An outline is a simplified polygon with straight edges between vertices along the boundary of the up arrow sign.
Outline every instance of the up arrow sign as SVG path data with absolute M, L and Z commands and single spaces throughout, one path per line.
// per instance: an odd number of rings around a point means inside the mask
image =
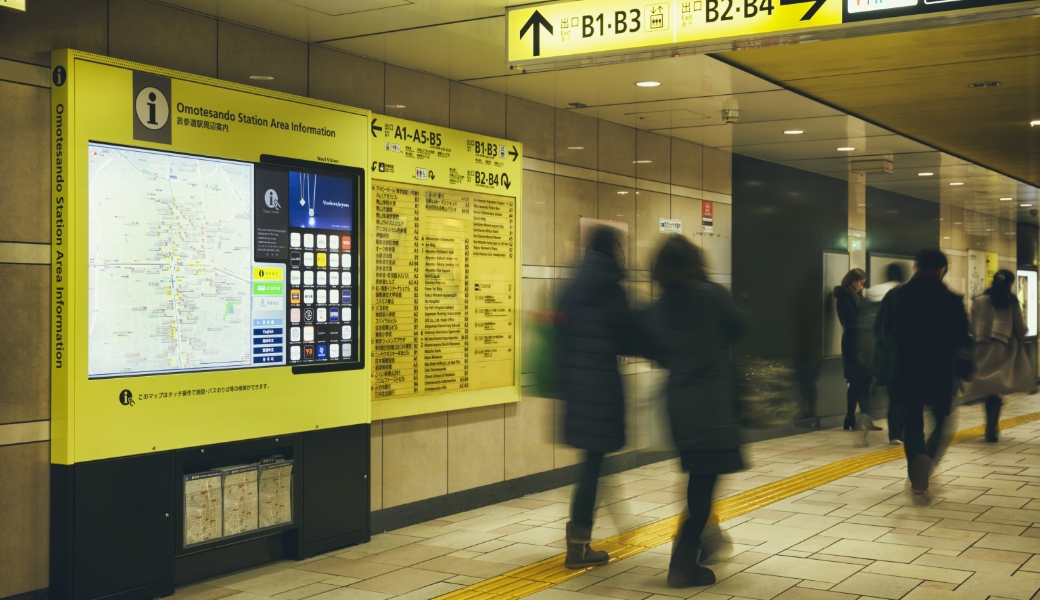
M 553 27 L 538 10 L 535 10 L 522 28 L 519 35 L 520 39 L 524 38 L 530 28 L 534 27 L 533 36 L 533 57 L 539 57 L 541 52 L 540 39 L 540 26 L 544 27 L 550 35 L 553 35 Z

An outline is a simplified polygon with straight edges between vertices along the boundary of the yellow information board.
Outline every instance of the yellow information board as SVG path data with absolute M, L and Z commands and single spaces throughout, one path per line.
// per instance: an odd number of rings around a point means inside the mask
M 370 422 L 366 329 L 368 255 L 364 247 L 369 155 L 369 112 L 66 49 L 52 53 L 52 463 L 65 464 Z
M 754 36 L 842 24 L 842 0 L 672 0 L 661 2 L 649 0 L 580 0 L 507 9 L 507 61 L 512 63 L 597 54 L 606 52 L 687 44 L 710 40 Z
M 371 293 L 373 419 L 379 419 L 519 401 L 520 396 L 518 311 L 520 307 L 519 276 L 520 191 L 522 175 L 521 145 L 504 140 L 392 118 L 376 117 L 370 124 L 372 147 L 372 196 L 371 250 L 375 257 Z

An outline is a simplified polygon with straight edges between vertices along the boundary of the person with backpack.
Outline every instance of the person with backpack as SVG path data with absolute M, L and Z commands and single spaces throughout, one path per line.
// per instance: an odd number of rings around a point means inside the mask
M 1028 356 L 1021 339 L 1028 332 L 1018 299 L 1014 292 L 1015 274 L 1007 270 L 1000 270 L 995 274 L 991 286 L 981 295 L 974 299 L 971 310 L 971 331 L 974 341 L 974 359 L 976 372 L 969 389 L 972 395 L 983 396 L 986 416 L 985 440 L 992 443 L 998 441 L 999 417 L 1003 402 L 1001 394 L 1030 391 L 1035 384 L 1035 380 Z
M 878 315 L 878 347 L 875 352 L 875 364 L 882 366 L 876 370 L 889 385 L 890 399 L 899 406 L 904 421 L 904 448 L 912 492 L 924 495 L 928 490 L 931 471 L 942 450 L 945 421 L 950 414 L 958 378 L 967 379 L 971 374 L 971 343 L 967 317 L 962 298 L 950 291 L 942 281 L 948 271 L 948 260 L 939 249 L 925 249 L 916 257 L 913 275 L 909 282 L 886 295 Z M 924 431 L 924 407 L 929 407 L 935 420 L 935 427 L 926 442 Z
M 590 548 L 598 481 L 605 454 L 619 450 L 625 445 L 625 402 L 618 362 L 618 356 L 633 354 L 633 324 L 626 294 L 621 284 L 624 272 L 618 258 L 619 240 L 613 229 L 601 227 L 594 232 L 575 279 L 560 300 L 556 343 L 559 363 L 557 373 L 559 393 L 564 403 L 564 441 L 586 453 L 572 501 L 570 522 L 566 526 L 566 567 L 575 569 L 606 564 L 609 560 L 608 553 Z

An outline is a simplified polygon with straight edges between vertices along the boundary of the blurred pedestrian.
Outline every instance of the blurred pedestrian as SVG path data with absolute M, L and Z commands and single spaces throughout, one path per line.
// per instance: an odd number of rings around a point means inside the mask
M 726 288 L 708 281 L 700 250 L 684 237 L 675 234 L 663 245 L 653 266 L 652 277 L 664 288 L 663 296 L 640 319 L 646 334 L 642 341 L 647 355 L 669 370 L 666 388 L 668 412 L 674 441 L 680 453 L 682 468 L 689 473 L 687 494 L 689 514 L 674 545 L 667 580 L 669 586 L 679 588 L 714 584 L 716 580 L 713 571 L 699 564 L 702 534 L 710 515 L 714 486 L 719 475 L 743 469 L 730 347 L 742 334 L 745 324 Z
M 571 518 L 566 530 L 567 551 L 565 563 L 568 568 L 583 568 L 608 563 L 609 557 L 606 552 L 590 549 L 598 480 L 605 454 L 622 449 L 625 443 L 625 408 L 621 377 L 618 368 L 618 356 L 632 353 L 632 320 L 625 291 L 621 284 L 624 273 L 619 261 L 619 240 L 613 229 L 602 227 L 594 232 L 575 280 L 562 296 L 559 306 L 562 317 L 558 333 L 559 368 L 558 373 L 560 391 L 565 404 L 564 435 L 567 444 L 585 451 L 585 459 L 572 501 Z
M 862 421 L 862 426 L 870 430 L 879 430 L 871 422 L 868 412 L 868 405 L 872 375 L 861 350 L 858 313 L 860 304 L 863 300 L 862 293 L 867 277 L 863 269 L 853 268 L 845 275 L 840 285 L 834 288 L 833 293 L 840 323 L 843 328 L 841 346 L 844 376 L 848 383 L 847 394 L 847 413 L 843 426 L 845 430 L 857 429 L 856 410 L 857 404 L 865 417 Z
M 985 438 L 987 442 L 998 442 L 998 436 L 1000 411 L 1003 404 L 1002 394 L 1031 391 L 1035 381 L 1028 356 L 1021 340 L 1028 332 L 1018 299 L 1014 292 L 1015 274 L 1007 270 L 1000 270 L 994 276 L 991 287 L 974 300 L 971 311 L 971 330 L 974 340 L 974 356 L 976 371 L 970 390 L 971 394 L 984 397 L 986 419 Z
M 878 316 L 878 321 L 887 322 L 891 311 L 896 347 L 893 380 L 889 389 L 891 399 L 899 405 L 904 421 L 904 446 L 913 493 L 922 494 L 927 491 L 934 462 L 939 458 L 945 433 L 944 424 L 949 415 L 958 377 L 968 378 L 971 367 L 968 321 L 962 298 L 949 290 L 942 281 L 948 270 L 948 263 L 944 253 L 935 249 L 925 249 L 918 254 L 911 280 L 886 296 Z M 936 426 L 925 442 L 924 431 L 924 409 L 930 407 Z
M 886 295 L 907 280 L 906 269 L 899 262 L 893 262 L 886 266 L 886 282 L 868 287 L 863 293 L 863 300 L 860 305 L 858 317 L 859 327 L 859 337 L 858 341 L 865 365 L 870 367 L 873 363 L 876 340 L 875 330 L 877 321 L 877 314 Z M 897 444 L 901 442 L 903 433 L 901 416 L 897 407 L 893 406 L 890 399 L 888 413 L 888 436 L 891 443 Z M 873 389 L 878 387 L 876 379 L 870 392 L 872 397 Z

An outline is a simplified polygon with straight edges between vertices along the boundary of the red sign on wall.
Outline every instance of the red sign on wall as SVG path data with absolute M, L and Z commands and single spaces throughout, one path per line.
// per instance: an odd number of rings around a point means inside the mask
M 702 201 L 702 231 L 705 233 L 713 233 L 713 207 L 714 203 L 709 201 Z

